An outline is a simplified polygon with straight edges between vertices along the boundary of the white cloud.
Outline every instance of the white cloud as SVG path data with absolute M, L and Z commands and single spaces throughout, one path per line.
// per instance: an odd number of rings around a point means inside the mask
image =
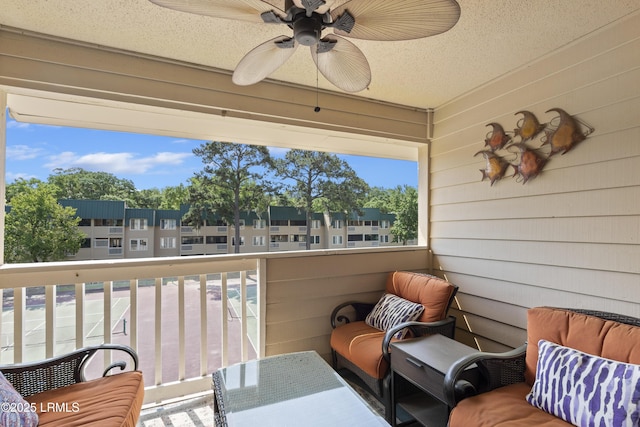
M 14 120 L 8 120 L 6 125 L 10 130 L 11 128 L 18 129 L 26 129 L 30 127 L 30 123 L 18 122 Z
M 36 176 L 31 174 L 23 173 L 17 173 L 9 172 L 9 170 L 6 174 L 6 182 L 9 183 L 21 178 L 27 180 L 31 179 L 32 178 L 39 178 Z
M 40 156 L 43 149 L 31 147 L 26 145 L 12 145 L 6 147 L 6 153 L 7 159 L 16 161 L 21 160 L 26 160 L 33 159 Z
M 143 174 L 151 172 L 153 168 L 174 167 L 183 164 L 186 159 L 193 155 L 189 153 L 159 152 L 154 155 L 145 157 L 137 157 L 136 153 L 125 152 L 117 153 L 107 153 L 101 152 L 82 155 L 78 155 L 73 152 L 65 152 L 50 157 L 50 161 L 45 166 L 52 169 L 59 168 L 65 169 L 77 167 L 92 171 L 101 171 L 116 174 Z

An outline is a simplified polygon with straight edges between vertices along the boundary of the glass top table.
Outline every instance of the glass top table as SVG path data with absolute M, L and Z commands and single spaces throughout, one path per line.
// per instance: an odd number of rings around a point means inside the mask
M 219 369 L 213 374 L 214 404 L 215 417 L 217 425 L 230 427 L 245 426 L 277 427 L 294 426 L 347 426 L 351 427 L 388 426 L 385 420 L 379 415 L 314 351 L 285 354 L 242 363 Z

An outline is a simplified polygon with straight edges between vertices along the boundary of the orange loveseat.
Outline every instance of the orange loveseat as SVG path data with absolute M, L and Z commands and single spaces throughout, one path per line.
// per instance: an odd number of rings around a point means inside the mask
M 385 295 L 389 294 L 398 296 L 410 302 L 423 305 L 423 311 L 415 321 L 408 321 L 386 330 L 381 330 L 368 324 L 367 317 L 377 304 L 350 302 L 344 303 L 335 308 L 331 316 L 332 332 L 330 340 L 334 369 L 345 368 L 358 375 L 387 407 L 390 403 L 389 396 L 390 361 L 389 345 L 402 331 L 407 330 L 407 338 L 437 333 L 453 338 L 455 327 L 455 317 L 446 315 L 457 291 L 458 287 L 443 279 L 432 275 L 403 271 L 396 271 L 388 274 L 385 286 Z M 353 310 L 351 319 L 345 314 L 345 308 Z
M 640 386 L 640 354 L 640 319 L 606 312 L 540 307 L 528 310 L 527 344 L 509 353 L 478 353 L 460 360 L 449 371 L 445 380 L 445 390 L 453 408 L 449 420 L 449 427 L 514 426 L 557 426 L 586 425 L 596 419 L 596 425 L 613 425 L 613 418 L 618 416 L 630 420 L 639 415 L 637 406 L 640 396 L 635 392 Z M 457 379 L 458 374 L 471 364 L 476 364 L 484 380 L 477 384 L 469 384 Z M 477 394 L 464 399 L 466 394 Z
M 20 401 L 12 404 L 14 409 L 18 408 L 22 410 L 20 415 L 29 417 L 28 426 L 36 422 L 39 427 L 79 427 L 84 426 L 107 427 L 136 427 L 144 397 L 144 385 L 142 372 L 137 371 L 138 359 L 136 353 L 127 346 L 104 344 L 103 345 L 83 348 L 68 354 L 38 362 L 0 366 L 0 371 L 13 387 Z M 127 352 L 133 361 L 133 370 L 111 375 L 106 374 L 113 368 L 125 369 L 126 362 L 116 362 L 106 369 L 102 377 L 85 381 L 84 371 L 87 364 L 98 350 L 114 350 Z M 25 414 L 26 409 L 31 411 Z

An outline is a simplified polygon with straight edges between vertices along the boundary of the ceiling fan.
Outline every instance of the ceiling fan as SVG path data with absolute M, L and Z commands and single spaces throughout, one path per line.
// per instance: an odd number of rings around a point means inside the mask
M 271 24 L 284 24 L 293 30 L 293 36 L 282 35 L 261 44 L 246 54 L 238 64 L 232 76 L 233 83 L 240 85 L 250 85 L 258 82 L 269 76 L 290 58 L 299 45 L 309 46 L 313 60 L 324 77 L 337 87 L 348 92 L 358 92 L 367 88 L 371 80 L 371 71 L 366 57 L 358 47 L 344 37 L 367 40 L 382 41 L 408 40 L 433 36 L 447 31 L 457 23 L 461 9 L 455 0 L 331 0 L 284 0 L 284 10 L 281 0 L 149 0 L 154 4 L 174 10 L 221 18 Z M 333 33 L 322 36 L 322 31 L 332 27 Z M 339 5 L 330 9 L 335 2 Z

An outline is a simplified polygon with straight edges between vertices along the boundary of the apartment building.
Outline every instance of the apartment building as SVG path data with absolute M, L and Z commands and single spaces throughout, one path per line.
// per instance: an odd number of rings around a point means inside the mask
M 79 226 L 87 237 L 78 253 L 68 259 L 84 260 L 223 254 L 234 253 L 235 239 L 235 227 L 226 223 L 219 215 L 212 213 L 205 215 L 202 226 L 196 227 L 181 223 L 182 218 L 188 210 L 188 206 L 182 206 L 180 210 L 171 210 L 127 208 L 124 201 L 68 200 L 59 200 L 60 205 L 76 208 L 76 216 L 81 218 Z M 397 245 L 389 231 L 396 216 L 382 213 L 377 208 L 365 208 L 350 215 L 313 213 L 311 222 L 311 249 L 325 249 L 386 246 Z M 240 253 L 305 250 L 307 241 L 307 223 L 305 211 L 294 207 L 270 206 L 265 213 L 242 212 L 240 216 Z

